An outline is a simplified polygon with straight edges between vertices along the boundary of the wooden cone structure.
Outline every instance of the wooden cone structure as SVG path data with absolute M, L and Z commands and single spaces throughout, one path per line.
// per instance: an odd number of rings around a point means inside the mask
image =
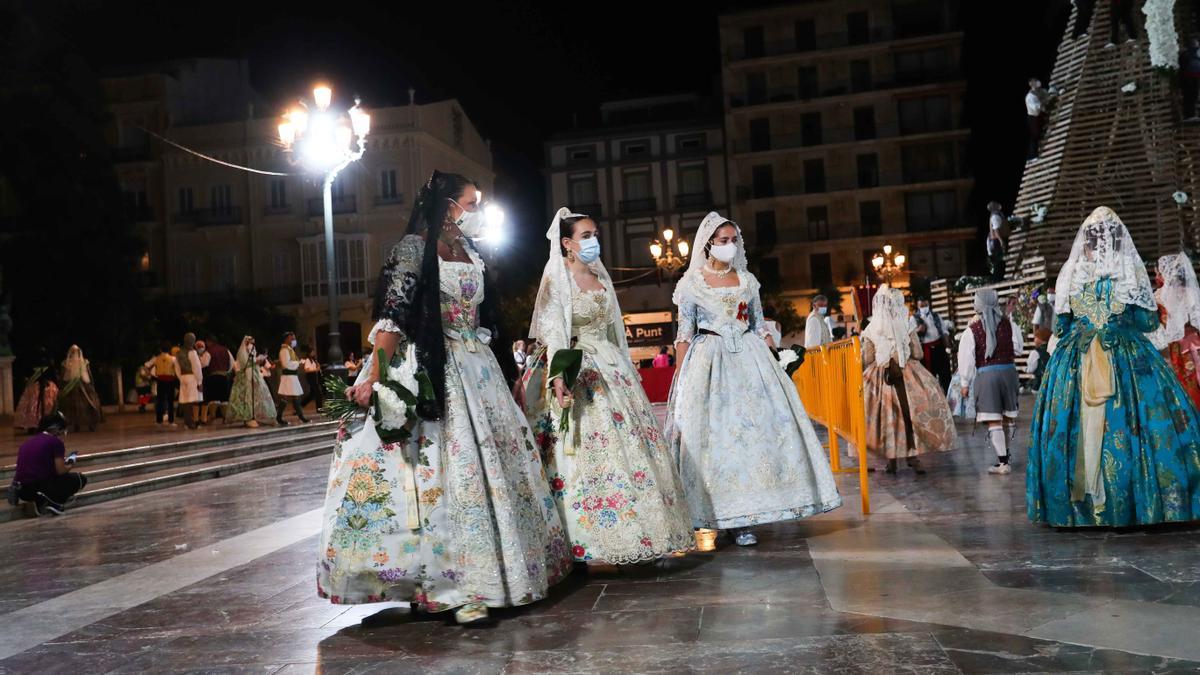
M 1200 159 L 1200 123 L 1183 123 L 1177 75 L 1163 75 L 1151 68 L 1148 39 L 1140 1 L 1133 11 L 1139 31 L 1136 43 L 1124 43 L 1105 49 L 1110 33 L 1109 0 L 1097 1 L 1088 36 L 1073 40 L 1074 11 L 1059 47 L 1050 84 L 1061 92 L 1050 108 L 1043 133 L 1038 161 L 1027 162 L 1014 212 L 1023 221 L 1010 236 L 1006 271 L 1010 279 L 1054 279 L 1069 253 L 1080 224 L 1094 208 L 1106 204 L 1122 217 L 1143 259 L 1152 264 L 1160 256 L 1196 246 L 1200 229 L 1198 170 Z M 1175 11 L 1176 28 L 1181 48 L 1193 34 L 1190 2 L 1177 0 Z M 1180 190 L 1190 197 L 1184 205 L 1177 204 L 1172 195 Z M 1040 206 L 1046 208 L 1042 222 L 1032 222 Z

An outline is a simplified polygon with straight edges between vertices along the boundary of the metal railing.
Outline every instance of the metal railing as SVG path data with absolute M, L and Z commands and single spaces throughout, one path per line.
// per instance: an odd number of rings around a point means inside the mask
M 657 210 L 657 199 L 653 197 L 636 199 L 624 200 L 619 201 L 619 209 L 621 213 L 629 213 L 652 212 Z
M 711 191 L 704 191 L 699 193 L 694 193 L 676 194 L 674 200 L 676 208 L 705 207 L 712 205 L 712 195 Z
M 959 131 L 966 131 L 966 126 L 952 124 L 930 128 L 902 128 L 897 122 L 887 124 L 877 124 L 871 129 L 858 129 L 854 127 L 822 128 L 820 135 L 799 133 L 772 135 L 765 139 L 741 139 L 734 142 L 734 153 L 767 152 L 850 142 L 896 138 L 913 135 Z
M 759 89 L 747 89 L 729 94 L 727 100 L 730 107 L 737 108 L 791 102 L 802 102 L 843 95 L 883 91 L 902 88 L 946 83 L 962 79 L 962 75 L 951 67 L 943 70 L 927 71 L 918 75 L 908 75 L 868 81 L 838 80 L 821 82 L 815 87 L 799 84 L 788 86 Z
M 357 213 L 356 195 L 343 195 L 332 200 L 332 210 L 335 215 L 342 214 Z M 318 197 L 316 198 L 311 198 L 307 200 L 307 212 L 310 217 L 322 217 L 324 214 L 323 198 Z
M 738 199 L 763 199 L 775 197 L 814 194 L 880 187 L 888 187 L 964 179 L 970 177 L 968 172 L 959 168 L 953 168 L 948 170 L 915 172 L 895 171 L 881 171 L 871 176 L 874 181 L 863 181 L 856 170 L 852 175 L 825 176 L 823 180 L 781 183 L 777 182 L 772 185 L 761 185 L 757 187 L 750 185 L 740 185 L 736 187 Z
M 293 207 L 291 204 L 283 204 L 279 205 L 268 205 L 263 207 L 263 213 L 265 216 L 284 215 L 288 215 L 292 213 Z
M 403 205 L 405 202 L 404 196 L 398 193 L 390 196 L 378 196 L 374 198 L 374 206 L 394 206 Z
M 573 204 L 568 207 L 573 213 L 584 214 L 594 219 L 602 217 L 603 211 L 601 204 L 597 203 L 591 203 L 587 204 Z
M 242 216 L 242 207 L 231 206 L 205 209 L 194 209 L 190 211 L 175 214 L 173 219 L 175 223 L 184 224 L 192 224 L 201 226 L 212 225 L 240 224 L 244 222 Z

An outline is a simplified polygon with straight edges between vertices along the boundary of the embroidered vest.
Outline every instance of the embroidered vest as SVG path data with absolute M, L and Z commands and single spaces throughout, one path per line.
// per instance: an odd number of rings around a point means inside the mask
M 991 359 L 986 358 L 986 335 L 982 321 L 973 322 L 970 327 L 974 337 L 975 347 L 975 360 L 977 368 L 998 365 L 1005 365 L 1014 363 L 1014 354 L 1012 338 L 1012 322 L 1005 317 L 997 326 L 995 338 L 997 344 Z

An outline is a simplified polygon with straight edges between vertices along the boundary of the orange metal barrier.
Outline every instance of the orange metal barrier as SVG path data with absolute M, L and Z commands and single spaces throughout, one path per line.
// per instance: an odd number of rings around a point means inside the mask
M 803 365 L 795 371 L 792 378 L 810 418 L 826 427 L 831 468 L 836 473 L 859 473 L 863 514 L 870 514 L 866 451 L 866 431 L 862 359 L 860 340 L 856 337 L 827 344 L 820 349 L 807 351 Z M 839 448 L 839 437 L 852 444 L 858 454 L 858 466 L 842 469 Z

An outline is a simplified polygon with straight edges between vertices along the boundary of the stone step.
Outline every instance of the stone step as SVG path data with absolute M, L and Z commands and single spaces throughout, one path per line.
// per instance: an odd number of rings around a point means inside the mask
M 319 422 L 306 425 L 295 424 L 280 428 L 262 428 L 255 430 L 248 429 L 243 433 L 215 436 L 202 436 L 185 440 L 79 454 L 77 468 L 85 472 L 96 471 L 95 467 L 141 460 L 202 449 L 258 443 L 272 444 L 285 439 L 320 432 L 331 434 L 336 430 L 337 422 Z M 8 485 L 15 471 L 15 465 L 0 466 L 0 485 Z M 67 442 L 70 451 L 69 436 Z
M 90 482 L 70 506 L 69 511 L 90 505 L 152 491 L 160 490 L 187 484 L 328 454 L 333 450 L 335 437 L 330 434 L 322 440 L 285 448 L 238 457 L 223 459 L 192 465 L 164 469 L 131 477 L 118 477 Z M 33 515 L 32 505 L 24 505 L 14 508 L 4 505 L 0 510 L 0 523 Z

